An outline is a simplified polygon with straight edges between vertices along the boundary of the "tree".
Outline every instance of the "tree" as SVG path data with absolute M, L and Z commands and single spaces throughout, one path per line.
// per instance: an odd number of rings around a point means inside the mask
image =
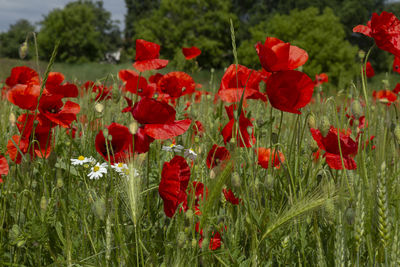
M 39 48 L 43 55 L 50 56 L 55 45 L 56 41 L 60 41 L 57 60 L 68 62 L 81 62 L 98 60 L 103 58 L 106 51 L 115 50 L 121 43 L 120 33 L 118 28 L 111 19 L 111 14 L 103 8 L 103 3 L 100 1 L 96 2 L 86 1 L 76 1 L 66 5 L 64 9 L 55 9 L 48 14 L 41 23 L 42 27 L 38 37 Z
M 337 17 L 330 8 L 326 8 L 321 15 L 317 8 L 309 8 L 304 10 L 294 10 L 288 15 L 275 15 L 271 20 L 260 23 L 250 29 L 251 39 L 242 43 L 238 51 L 240 63 L 255 67 L 260 66 L 258 57 L 254 47 L 257 42 L 264 42 L 267 36 L 275 37 L 299 47 L 307 51 L 309 58 L 303 70 L 312 77 L 318 73 L 327 72 L 331 81 L 338 82 L 339 78 L 348 81 L 358 72 L 355 63 L 355 57 L 357 53 L 357 48 L 352 46 L 345 39 L 345 32 L 342 25 Z
M 0 56 L 4 57 L 15 58 L 19 58 L 19 48 L 22 44 L 27 38 L 28 34 L 35 31 L 35 27 L 28 21 L 24 19 L 20 19 L 14 24 L 10 26 L 8 31 L 0 34 Z M 28 53 L 28 55 L 32 53 Z
M 161 0 L 159 7 L 148 17 L 144 18 L 137 22 L 135 27 L 136 33 L 134 39 L 144 39 L 148 41 L 155 42 L 161 45 L 161 55 L 169 59 L 177 57 L 182 53 L 181 48 L 185 46 L 196 46 L 202 50 L 201 56 L 197 58 L 200 65 L 206 67 L 222 67 L 232 62 L 232 54 L 231 37 L 229 20 L 232 19 L 237 26 L 237 19 L 236 15 L 230 12 L 231 8 L 231 0 Z

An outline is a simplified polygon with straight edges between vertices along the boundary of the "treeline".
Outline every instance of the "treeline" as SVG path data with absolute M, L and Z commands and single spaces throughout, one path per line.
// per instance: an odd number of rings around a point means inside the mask
M 57 60 L 68 62 L 98 61 L 103 59 L 106 52 L 114 51 L 123 47 L 122 60 L 130 60 L 134 58 L 135 40 L 141 38 L 162 45 L 161 56 L 172 60 L 172 64 L 177 64 L 182 60 L 181 47 L 195 45 L 203 51 L 197 61 L 204 68 L 222 68 L 233 62 L 233 54 L 230 25 L 231 19 L 235 28 L 236 44 L 240 63 L 256 68 L 260 68 L 254 46 L 256 42 L 264 42 L 266 36 L 273 36 L 302 47 L 311 55 L 309 61 L 303 68 L 310 76 L 320 72 L 326 72 L 334 78 L 352 76 L 356 71 L 356 56 L 359 49 L 367 50 L 372 44 L 371 40 L 361 35 L 352 33 L 352 28 L 359 24 L 366 24 L 372 13 L 384 10 L 398 14 L 400 10 L 400 3 L 388 3 L 384 0 L 366 0 L 361 2 L 357 0 L 145 0 L 125 0 L 127 11 L 125 19 L 125 28 L 123 32 L 118 28 L 116 22 L 111 20 L 111 15 L 103 6 L 101 1 L 80 0 L 67 4 L 65 8 L 52 10 L 39 24 L 37 40 L 41 57 L 49 57 L 57 40 L 61 41 Z M 35 27 L 24 19 L 11 26 L 8 32 L 0 34 L 0 57 L 18 57 L 18 47 L 25 41 L 27 32 L 35 31 Z M 386 70 L 390 59 L 386 54 L 376 52 L 373 56 L 375 70 Z

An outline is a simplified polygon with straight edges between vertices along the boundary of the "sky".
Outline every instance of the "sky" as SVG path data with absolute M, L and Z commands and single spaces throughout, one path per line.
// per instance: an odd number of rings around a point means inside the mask
M 14 23 L 21 19 L 26 19 L 32 23 L 36 23 L 42 20 L 44 15 L 46 15 L 52 10 L 56 8 L 63 8 L 68 2 L 72 2 L 74 0 L 0 0 L 0 32 L 4 32 L 8 31 L 9 25 Z M 124 18 L 126 11 L 125 3 L 124 0 L 103 0 L 104 8 L 112 14 L 112 19 L 121 21 L 119 25 L 121 30 L 124 28 Z

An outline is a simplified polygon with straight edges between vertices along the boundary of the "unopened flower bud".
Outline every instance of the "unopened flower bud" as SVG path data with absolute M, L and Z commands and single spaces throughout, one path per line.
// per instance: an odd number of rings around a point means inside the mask
M 202 249 L 203 251 L 207 251 L 209 246 L 209 240 L 208 238 L 204 238 L 202 244 Z
M 100 103 L 98 103 L 95 105 L 95 109 L 98 113 L 102 113 L 104 109 L 104 105 Z
M 321 122 L 320 127 L 319 129 L 323 137 L 325 137 L 329 131 L 330 127 L 330 122 L 328 117 L 327 116 L 323 116 Z
M 131 133 L 132 134 L 136 134 L 136 133 L 138 129 L 138 125 L 137 121 L 134 121 L 130 123 L 129 126 L 129 130 Z
M 22 59 L 24 59 L 26 56 L 28 52 L 28 42 L 26 41 L 24 41 L 19 48 L 19 57 Z
M 198 243 L 196 239 L 192 239 L 191 244 L 191 245 L 194 250 L 197 246 L 197 242 Z
M 56 186 L 59 188 L 63 187 L 64 183 L 62 178 L 60 177 L 57 178 Z
M 271 189 L 274 185 L 274 177 L 270 174 L 268 174 L 266 178 L 265 184 L 268 189 Z
M 94 203 L 92 207 L 94 214 L 100 218 L 102 220 L 103 220 L 105 216 L 106 208 L 104 199 L 100 198 L 99 197 Z
M 190 222 L 192 220 L 193 216 L 193 211 L 190 209 L 189 208 L 185 214 L 185 216 Z
M 231 183 L 233 187 L 239 188 L 241 184 L 241 180 L 239 174 L 237 172 L 233 172 L 231 176 Z
M 213 169 L 210 171 L 210 179 L 214 179 L 216 176 L 216 175 Z
M 10 113 L 9 117 L 9 121 L 12 126 L 14 126 L 16 121 L 16 117 L 14 113 Z
M 108 135 L 107 140 L 111 142 L 112 140 L 112 135 Z
M 308 118 L 307 121 L 308 126 L 310 129 L 313 128 L 315 129 L 316 127 L 316 123 L 314 115 L 311 114 Z
M 185 233 L 181 231 L 181 232 L 178 233 L 177 240 L 177 244 L 179 248 L 182 248 L 184 246 L 186 239 Z
M 364 59 L 365 55 L 365 51 L 363 50 L 359 50 L 358 55 L 358 56 L 362 61 Z
M 310 148 L 313 153 L 317 152 L 319 148 L 317 142 L 313 139 L 311 139 L 310 142 Z
M 272 144 L 276 144 L 278 141 L 278 133 L 275 131 L 274 130 L 271 134 L 271 140 Z
M 107 138 L 109 133 L 107 128 L 103 130 L 103 135 L 106 139 Z

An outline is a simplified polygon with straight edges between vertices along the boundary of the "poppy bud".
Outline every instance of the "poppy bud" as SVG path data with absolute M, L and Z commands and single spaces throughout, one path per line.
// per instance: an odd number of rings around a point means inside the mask
M 9 121 L 11 125 L 11 126 L 15 126 L 16 118 L 15 114 L 14 113 L 10 113 L 9 117 Z
M 191 245 L 194 250 L 197 246 L 197 240 L 196 239 L 192 239 L 191 244 Z
M 94 202 L 94 203 L 92 207 L 94 214 L 100 218 L 102 221 L 104 218 L 106 210 L 105 203 L 104 199 L 100 198 Z
M 26 41 L 24 41 L 19 48 L 19 57 L 22 59 L 24 59 L 26 56 L 28 52 L 28 42 Z
M 365 55 L 365 51 L 361 50 L 359 50 L 358 55 L 358 56 L 362 61 L 364 59 Z
M 57 188 L 62 188 L 64 184 L 63 181 L 64 180 L 60 177 L 58 177 L 57 180 L 56 184 Z
M 111 142 L 112 140 L 112 135 L 108 135 L 107 140 Z
M 265 184 L 268 189 L 272 188 L 274 185 L 274 177 L 270 174 L 268 174 L 266 178 Z
M 198 136 L 195 136 L 194 138 L 194 142 L 197 143 L 199 143 L 200 139 Z
M 316 123 L 315 118 L 313 114 L 310 114 L 310 115 L 307 120 L 308 127 L 311 129 L 311 128 L 315 129 L 316 127 Z
M 106 139 L 108 137 L 109 133 L 108 134 L 108 129 L 107 128 L 103 130 L 103 135 Z
M 40 203 L 40 207 L 43 213 L 44 212 L 45 212 L 47 208 L 47 201 L 45 197 L 46 196 L 42 196 Z
M 239 174 L 237 172 L 233 172 L 231 176 L 231 183 L 233 187 L 239 188 L 241 184 L 241 182 Z
M 276 144 L 278 141 L 278 133 L 274 130 L 271 134 L 271 140 L 272 144 Z
M 394 135 L 398 143 L 399 142 L 400 144 L 400 126 L 398 125 L 396 125 L 394 131 L 393 130 L 394 134 Z
M 216 175 L 213 169 L 212 171 L 211 169 L 210 174 L 210 179 L 214 179 L 216 176 Z
M 186 239 L 185 233 L 181 231 L 181 232 L 178 233 L 177 242 L 178 247 L 181 248 L 184 246 Z
M 204 238 L 202 244 L 202 249 L 203 251 L 207 251 L 208 249 L 209 239 L 208 238 Z
M 98 103 L 95 105 L 95 109 L 98 113 L 102 113 L 104 109 L 104 105 L 100 103 Z
M 310 142 L 310 148 L 313 153 L 317 152 L 319 148 L 317 142 L 313 139 L 311 139 Z
M 330 122 L 328 117 L 327 116 L 323 116 L 321 122 L 320 128 L 319 129 L 323 137 L 325 137 L 329 131 L 330 127 Z
M 133 135 L 136 134 L 136 133 L 138 129 L 138 123 L 135 121 L 133 121 L 133 122 L 129 124 L 129 130 Z

